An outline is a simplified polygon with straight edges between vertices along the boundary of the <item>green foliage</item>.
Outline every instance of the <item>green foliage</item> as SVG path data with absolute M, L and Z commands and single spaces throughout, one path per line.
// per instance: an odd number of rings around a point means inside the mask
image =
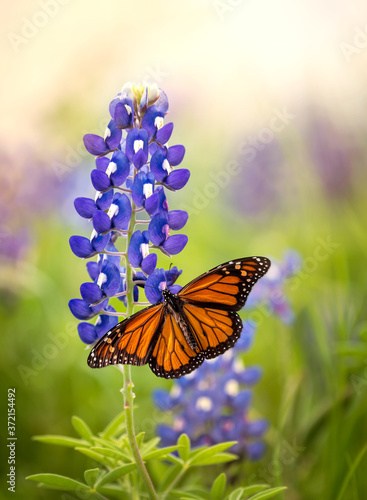
M 84 471 L 84 482 L 63 475 L 48 473 L 34 474 L 26 478 L 37 483 L 40 487 L 53 490 L 70 491 L 77 495 L 82 493 L 84 498 L 146 498 L 146 493 L 139 477 L 136 464 L 130 451 L 125 431 L 123 415 L 119 414 L 99 435 L 94 435 L 88 425 L 79 417 L 72 417 L 73 428 L 86 440 L 60 436 L 35 436 L 34 439 L 43 443 L 70 447 L 93 460 L 95 467 Z M 253 485 L 228 492 L 226 474 L 220 473 L 208 490 L 195 486 L 189 475 L 194 468 L 217 464 L 223 464 L 237 459 L 236 455 L 226 452 L 235 442 L 221 443 L 217 445 L 192 449 L 189 437 L 183 433 L 179 438 L 177 445 L 163 448 L 158 448 L 159 438 L 144 440 L 144 433 L 140 432 L 136 437 L 141 457 L 149 470 L 153 471 L 158 462 L 160 472 L 156 487 L 159 499 L 166 500 L 174 499 L 189 500 L 244 500 L 249 498 L 256 500 L 271 498 L 285 488 L 270 488 L 266 485 Z

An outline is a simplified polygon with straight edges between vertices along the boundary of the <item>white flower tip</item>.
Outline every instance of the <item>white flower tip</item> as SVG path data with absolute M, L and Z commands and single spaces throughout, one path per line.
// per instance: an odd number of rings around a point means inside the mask
M 163 117 L 158 116 L 158 117 L 155 118 L 154 124 L 157 129 L 158 130 L 159 130 L 163 127 L 164 121 Z
M 142 243 L 140 246 L 140 251 L 143 258 L 143 259 L 149 255 L 149 244 L 147 243 Z
M 106 171 L 107 176 L 110 177 L 111 174 L 117 171 L 117 166 L 115 162 L 111 161 Z
M 134 153 L 136 153 L 141 149 L 143 149 L 144 145 L 144 144 L 143 140 L 135 140 L 134 143 Z
M 153 193 L 153 185 L 150 183 L 145 183 L 143 187 L 143 193 L 146 199 L 150 197 Z
M 97 284 L 98 287 L 101 288 L 103 284 L 107 281 L 107 276 L 106 274 L 101 272 L 98 277 Z
M 195 405 L 197 410 L 201 410 L 207 412 L 211 411 L 211 410 L 213 407 L 213 403 L 211 399 L 209 397 L 205 396 L 202 396 L 198 398 Z
M 107 213 L 107 214 L 110 218 L 110 219 L 119 213 L 119 209 L 118 205 L 114 204 L 111 204 L 111 205 Z

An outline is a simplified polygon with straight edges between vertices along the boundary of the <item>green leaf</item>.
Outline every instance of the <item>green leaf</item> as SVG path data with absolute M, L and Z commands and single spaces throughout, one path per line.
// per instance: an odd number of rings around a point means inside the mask
M 75 430 L 81 437 L 87 441 L 92 441 L 92 437 L 93 435 L 91 430 L 87 424 L 80 418 L 76 416 L 72 416 L 72 424 Z
M 238 459 L 238 456 L 234 454 L 228 453 L 220 453 L 213 456 L 206 458 L 202 459 L 199 463 L 195 463 L 195 466 L 200 465 L 204 465 L 202 466 L 208 465 L 224 463 L 233 461 Z
M 125 416 L 125 412 L 123 411 L 114 418 L 105 428 L 102 432 L 101 435 L 102 438 L 107 439 L 111 437 L 115 437 L 120 430 L 124 427 Z
M 95 461 L 100 463 L 104 465 L 109 465 L 110 461 L 100 454 L 95 452 L 88 448 L 78 448 L 78 447 L 74 450 L 78 451 L 83 454 Z
M 145 434 L 145 432 L 141 432 L 137 435 L 136 436 L 136 440 L 138 448 L 140 449 L 141 445 L 142 445 Z
M 244 488 L 239 488 L 235 490 L 229 495 L 229 496 L 228 500 L 241 500 L 243 494 Z
M 363 458 L 367 450 L 367 445 L 365 445 L 359 453 L 350 468 L 347 474 L 344 479 L 343 484 L 340 490 L 337 500 L 341 500 L 343 497 L 345 491 L 353 475 L 359 464 Z
M 40 486 L 46 487 L 50 487 L 53 489 L 72 491 L 85 490 L 91 489 L 85 484 L 68 477 L 55 474 L 42 473 L 29 476 L 25 478 L 40 483 Z
M 95 443 L 101 445 L 101 447 L 107 448 L 108 449 L 113 450 L 123 455 L 126 459 L 126 460 L 130 462 L 133 458 L 128 447 L 126 451 L 122 449 L 122 447 L 112 441 L 106 440 L 99 438 L 95 438 Z
M 84 474 L 84 478 L 87 484 L 92 488 L 93 488 L 98 478 L 100 471 L 99 467 L 94 469 L 90 469 L 85 471 Z
M 113 498 L 117 500 L 131 500 L 131 494 L 127 492 L 123 491 L 121 491 L 121 487 L 119 486 L 111 485 L 109 486 L 102 486 L 104 487 L 98 489 L 98 493 L 99 493 L 105 497 L 110 498 L 108 499 Z M 99 494 L 99 498 L 101 498 L 100 496 Z
M 256 485 L 251 485 L 243 488 L 243 494 L 247 496 L 249 496 L 269 488 L 269 485 L 265 484 L 254 484 Z
M 224 494 L 226 486 L 226 475 L 222 472 L 215 480 L 212 486 L 210 496 L 211 500 L 221 500 L 224 498 Z
M 171 446 L 163 448 L 157 449 L 148 453 L 142 457 L 145 460 L 149 460 L 156 459 L 164 457 L 168 455 L 174 451 L 181 448 L 181 446 L 179 445 L 173 445 L 175 446 Z
M 142 446 L 140 451 L 142 455 L 146 454 L 154 448 L 154 450 L 160 441 L 160 438 L 156 437 L 157 438 L 152 438 L 152 439 L 148 441 Z
M 40 436 L 33 436 L 33 440 L 49 444 L 53 444 L 58 445 L 70 447 L 90 446 L 89 442 L 79 439 L 65 436 L 53 435 L 44 435 Z
M 128 456 L 124 453 L 118 450 L 113 450 L 109 448 L 97 447 L 92 447 L 91 450 L 103 456 L 119 460 L 126 460 L 127 457 L 130 462 L 130 460 Z
M 250 500 L 266 500 L 274 497 L 279 493 L 287 489 L 286 487 L 275 487 L 277 488 L 272 488 L 262 492 L 260 492 L 250 497 Z
M 136 464 L 134 463 L 132 464 L 127 464 L 117 468 L 111 471 L 106 474 L 96 483 L 95 487 L 99 490 L 100 487 L 105 485 L 105 484 L 113 482 L 117 480 L 126 474 L 132 471 L 136 470 Z
M 192 455 L 188 463 L 191 465 L 197 465 L 202 464 L 204 460 L 217 454 L 223 451 L 237 443 L 238 442 L 235 441 L 231 442 L 227 442 L 218 444 L 210 447 L 206 447 L 194 455 Z
M 179 452 L 179 455 L 184 462 L 186 462 L 189 458 L 191 445 L 189 437 L 185 434 L 181 434 L 178 440 L 177 444 L 181 446 L 181 447 L 178 452 Z

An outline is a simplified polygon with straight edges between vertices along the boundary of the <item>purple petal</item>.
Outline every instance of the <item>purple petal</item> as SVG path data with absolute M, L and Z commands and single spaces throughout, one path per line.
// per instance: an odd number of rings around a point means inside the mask
M 167 143 L 169 140 L 172 134 L 174 125 L 173 123 L 168 123 L 158 130 L 156 134 L 156 139 L 159 143 L 163 145 Z
M 78 330 L 79 336 L 82 341 L 83 342 L 87 344 L 91 344 L 97 340 L 97 336 L 94 325 L 90 323 L 82 322 L 83 323 L 79 323 L 78 328 L 77 326 Z
M 163 212 L 160 212 L 154 216 L 151 221 L 148 228 L 150 237 L 150 239 L 154 245 L 159 246 L 165 241 L 168 235 L 167 231 L 168 227 L 168 218 L 167 214 Z
M 182 288 L 182 286 L 180 285 L 173 285 L 169 287 L 169 291 L 170 290 L 172 294 L 177 294 Z
M 148 158 L 148 154 L 144 149 L 140 149 L 137 153 L 135 153 L 133 158 L 133 162 L 135 166 L 138 170 L 146 163 Z
M 259 381 L 261 377 L 263 372 L 261 368 L 259 367 L 248 367 L 250 368 L 246 368 L 243 372 L 237 373 L 237 377 L 238 381 L 242 384 L 251 385 L 255 384 Z
M 133 233 L 131 237 L 130 242 L 128 249 L 128 257 L 130 264 L 134 267 L 140 267 L 142 259 L 142 255 L 141 253 L 140 246 L 144 243 L 144 239 L 142 233 L 138 230 Z
M 134 143 L 137 138 L 139 133 L 137 129 L 133 127 L 133 129 L 129 131 L 126 140 L 126 148 L 125 152 L 129 160 L 132 161 L 135 153 L 134 148 Z
M 157 182 L 162 182 L 167 176 L 167 170 L 163 168 L 164 160 L 165 162 L 166 158 L 165 154 L 161 151 L 156 151 L 158 152 L 155 152 L 151 159 L 150 165 L 151 171 L 154 175 Z
M 101 302 L 95 305 L 91 305 L 90 307 L 94 314 L 94 315 L 99 314 L 102 309 L 105 309 L 109 307 L 108 304 L 109 299 L 107 298 Z
M 111 150 L 115 150 L 119 145 L 121 140 L 122 134 L 122 130 L 118 128 L 114 120 L 111 120 L 108 125 L 106 129 L 106 133 L 109 129 L 111 135 L 107 135 L 105 140 L 106 144 L 110 151 Z
M 114 186 L 121 186 L 126 180 L 130 172 L 130 164 L 129 160 L 126 155 L 122 151 L 118 151 L 113 154 L 111 161 L 108 168 L 106 172 L 109 176 Z
M 108 215 L 104 212 L 100 210 L 97 210 L 93 215 L 93 225 L 97 233 L 103 233 L 110 230 L 111 228 L 111 221 Z
M 74 205 L 77 212 L 80 216 L 89 219 L 92 217 L 94 212 L 97 208 L 95 203 L 92 199 L 83 197 L 79 197 L 74 200 Z
M 80 299 L 71 299 L 69 302 L 69 307 L 72 313 L 77 319 L 84 320 L 92 318 L 95 315 L 89 306 L 84 300 Z
M 113 316 L 101 314 L 97 319 L 95 326 L 95 327 L 97 338 L 101 338 L 104 335 L 119 322 L 119 320 L 117 316 Z M 109 312 L 115 312 L 115 309 L 108 305 L 107 310 Z
M 181 189 L 185 186 L 189 179 L 190 175 L 190 171 L 187 169 L 179 169 L 172 171 L 168 176 L 165 181 L 165 185 L 170 189 L 173 190 L 177 190 Z
M 185 225 L 188 219 L 188 214 L 186 211 L 178 210 L 173 210 L 168 213 L 168 223 L 170 228 L 174 230 L 178 230 L 182 229 Z
M 84 135 L 83 140 L 85 147 L 89 153 L 93 155 L 98 156 L 102 154 L 106 154 L 108 151 L 108 147 L 107 149 L 106 144 L 103 138 L 97 135 L 93 134 L 88 134 Z
M 90 277 L 93 281 L 96 279 L 97 279 L 99 272 L 99 266 L 97 262 L 88 262 L 86 265 L 88 273 Z
M 119 196 L 116 195 L 113 205 L 111 205 L 111 209 L 114 204 L 118 208 L 113 212 L 111 219 L 113 226 L 117 229 L 126 230 L 128 227 L 132 213 L 132 209 L 131 205 L 130 200 L 126 194 L 119 194 Z
M 162 283 L 165 283 L 165 275 L 163 269 L 155 269 L 155 271 L 150 275 L 148 277 L 145 284 L 145 289 L 144 287 L 146 297 L 148 301 L 154 304 L 163 300 L 162 292 L 160 287 Z
M 145 209 L 148 214 L 151 215 L 157 210 L 159 199 L 159 194 L 157 191 L 155 192 L 145 200 Z
M 267 430 L 269 426 L 269 424 L 267 420 L 263 419 L 261 419 L 254 421 L 250 422 L 246 422 L 245 427 L 245 431 L 246 435 L 253 437 L 261 437 Z
M 87 238 L 80 236 L 71 236 L 69 240 L 69 242 L 71 249 L 75 255 L 81 258 L 85 258 L 95 253 L 95 250 L 91 243 Z
M 157 255 L 153 253 L 151 254 L 150 254 L 142 260 L 141 267 L 144 272 L 149 275 L 153 272 L 156 267 L 157 261 Z
M 88 305 L 93 304 L 100 301 L 103 297 L 103 294 L 100 288 L 94 283 L 83 283 L 80 288 L 80 292 L 83 299 Z
M 113 117 L 118 127 L 123 128 L 125 128 L 131 126 L 133 114 L 133 109 L 132 104 L 129 106 L 131 110 L 130 114 L 124 105 L 128 103 L 118 102 L 115 108 Z
M 167 95 L 165 93 L 162 89 L 158 89 L 160 94 L 158 99 L 155 103 L 156 108 L 160 111 L 165 114 L 167 113 L 169 106 Z
M 95 232 L 93 233 L 92 234 L 91 241 L 92 245 L 97 252 L 99 253 L 105 249 L 107 244 L 110 240 L 110 234 L 104 235 L 99 234 Z
M 103 172 L 106 172 L 107 169 L 110 161 L 109 158 L 105 157 L 100 157 L 102 158 L 97 158 L 95 162 L 96 164 L 97 169 Z
M 186 245 L 189 238 L 185 235 L 173 235 L 168 238 L 162 245 L 164 249 L 165 250 L 171 255 L 175 255 L 181 252 Z
M 107 210 L 110 206 L 112 202 L 114 194 L 114 192 L 112 188 L 104 193 L 97 193 L 95 200 L 96 204 L 99 209 L 103 211 Z
M 101 273 L 99 277 L 100 279 L 101 274 L 104 279 L 102 283 L 101 288 L 104 293 L 107 297 L 111 297 L 115 295 L 119 290 L 121 286 L 121 281 L 120 270 L 111 261 L 105 260 L 102 267 Z
M 251 403 L 252 399 L 252 392 L 249 390 L 244 390 L 240 392 L 235 396 L 231 398 L 231 402 L 235 408 L 239 409 L 239 410 L 243 411 L 247 410 Z
M 107 189 L 111 186 L 111 181 L 107 174 L 98 169 L 94 169 L 91 173 L 91 180 L 94 188 L 98 191 L 103 191 Z
M 169 148 L 167 154 L 167 159 L 171 166 L 175 166 L 179 165 L 182 161 L 184 157 L 185 153 L 185 149 L 184 146 L 180 145 L 176 145 Z
M 255 442 L 253 443 L 245 444 L 246 455 L 247 455 L 250 461 L 256 461 L 262 458 L 265 453 L 266 449 L 266 444 L 263 442 Z

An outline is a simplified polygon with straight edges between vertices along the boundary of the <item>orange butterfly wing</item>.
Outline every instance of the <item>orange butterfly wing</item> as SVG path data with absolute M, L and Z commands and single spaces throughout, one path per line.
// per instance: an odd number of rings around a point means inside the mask
M 178 378 L 191 372 L 200 366 L 204 360 L 204 356 L 198 348 L 194 350 L 190 347 L 173 315 L 167 314 L 164 321 L 159 337 L 155 346 L 150 360 L 149 365 L 154 374 L 159 377 L 172 378 Z
M 241 319 L 237 313 L 233 311 L 227 311 L 223 310 L 198 307 L 191 304 L 186 304 L 183 309 L 190 328 L 193 333 L 199 348 L 204 357 L 208 359 L 214 358 L 223 353 L 230 348 L 233 347 L 239 338 L 243 327 Z
M 179 298 L 185 302 L 204 307 L 232 311 L 238 311 L 243 307 L 252 288 L 257 281 L 266 273 L 270 266 L 270 262 L 267 258 L 261 257 L 250 257 L 231 261 L 223 264 L 205 273 L 192 281 L 180 290 L 178 294 Z
M 100 368 L 112 364 L 120 364 L 143 365 L 147 363 L 151 355 L 156 342 L 164 314 L 164 305 L 161 303 L 145 308 L 118 324 L 100 339 L 90 353 L 87 361 L 89 366 L 93 368 Z

